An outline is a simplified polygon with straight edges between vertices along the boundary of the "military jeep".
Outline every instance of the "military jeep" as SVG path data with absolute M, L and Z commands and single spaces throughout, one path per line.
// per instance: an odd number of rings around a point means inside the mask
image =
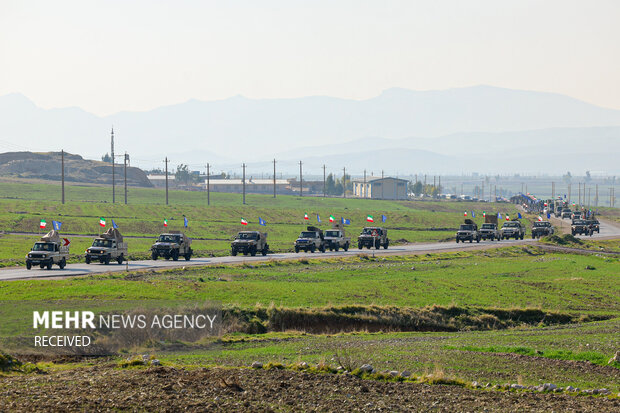
M 358 249 L 362 249 L 366 246 L 368 249 L 373 248 L 379 249 L 383 246 L 387 250 L 389 245 L 389 240 L 387 236 L 387 229 L 379 227 L 365 227 L 362 232 L 358 237 Z
M 185 260 L 189 261 L 193 253 L 191 246 L 191 239 L 185 236 L 185 234 L 179 231 L 172 231 L 168 233 L 161 234 L 151 248 L 152 259 L 156 260 L 161 256 L 167 260 L 171 258 L 176 261 L 182 256 Z
M 258 231 L 240 231 L 231 244 L 231 255 L 235 256 L 239 253 L 246 255 L 250 254 L 251 256 L 255 256 L 258 251 L 264 256 L 266 256 L 269 250 L 266 238 L 267 238 L 267 233 L 262 233 Z

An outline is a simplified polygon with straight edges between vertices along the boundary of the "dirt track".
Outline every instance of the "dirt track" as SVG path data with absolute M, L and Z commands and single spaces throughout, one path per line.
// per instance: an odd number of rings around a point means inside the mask
M 210 369 L 187 370 L 162 367 L 143 369 L 120 370 L 102 366 L 90 368 L 82 368 L 42 375 L 24 375 L 0 378 L 0 411 L 135 411 L 293 411 L 328 412 L 355 411 L 384 412 L 415 411 L 463 412 L 484 411 L 520 411 L 605 412 L 620 411 L 620 399 L 562 394 L 549 394 L 525 392 L 503 392 L 491 390 L 472 390 L 458 386 L 393 383 L 365 380 L 343 375 L 302 373 L 286 370 Z

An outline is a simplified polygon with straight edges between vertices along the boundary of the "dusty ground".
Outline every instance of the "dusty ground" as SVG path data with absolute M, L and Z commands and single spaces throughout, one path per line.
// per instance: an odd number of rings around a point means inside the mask
M 392 412 L 404 411 L 471 412 L 476 411 L 605 412 L 620 411 L 620 399 L 562 394 L 519 393 L 484 390 L 472 390 L 456 386 L 391 383 L 359 379 L 355 377 L 329 374 L 300 373 L 288 370 L 213 369 L 186 370 L 164 367 L 122 370 L 104 366 L 81 368 L 45 374 L 34 374 L 0 377 L 0 411 L 177 411 L 308 411 L 312 412 L 351 411 Z

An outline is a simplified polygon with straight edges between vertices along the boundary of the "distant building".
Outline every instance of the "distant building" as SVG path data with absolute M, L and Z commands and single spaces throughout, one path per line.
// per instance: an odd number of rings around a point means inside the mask
M 352 181 L 353 185 L 353 190 L 354 196 L 361 198 L 380 199 L 403 200 L 408 199 L 407 190 L 408 181 L 403 179 L 388 177 L 381 178 L 371 177 L 366 179 L 365 184 L 363 179 L 355 179 Z

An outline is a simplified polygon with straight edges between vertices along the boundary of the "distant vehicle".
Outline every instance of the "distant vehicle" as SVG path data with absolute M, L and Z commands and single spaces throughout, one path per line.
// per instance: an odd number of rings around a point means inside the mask
M 362 231 L 358 238 L 358 249 L 362 249 L 366 246 L 368 249 L 373 248 L 379 249 L 383 246 L 387 250 L 389 245 L 389 240 L 387 236 L 387 229 L 380 227 L 365 227 Z
M 500 232 L 498 229 L 497 224 L 493 223 L 484 223 L 480 228 L 480 238 L 485 240 L 490 239 L 491 241 L 495 240 L 499 241 L 501 236 Z
M 185 234 L 179 231 L 171 231 L 168 233 L 161 234 L 151 248 L 152 259 L 157 260 L 160 256 L 167 260 L 171 258 L 176 262 L 182 255 L 188 262 L 193 254 L 191 246 L 191 239 L 185 236 Z
M 508 221 L 504 223 L 500 231 L 502 239 L 508 239 L 512 238 L 519 239 L 524 239 L 525 233 L 525 228 L 520 221 Z
M 571 220 L 573 221 L 583 219 L 583 215 L 582 212 L 578 211 L 576 211 L 571 214 Z
M 568 208 L 564 208 L 562 209 L 561 218 L 564 219 L 568 218 L 570 219 L 572 215 L 572 211 Z
M 481 235 L 478 230 L 477 224 L 473 221 L 469 219 L 466 219 L 464 224 L 461 224 L 456 234 L 456 243 L 461 242 L 469 241 L 471 244 L 474 240 L 479 243 L 481 239 Z
M 251 256 L 255 256 L 259 252 L 264 256 L 266 256 L 269 250 L 266 238 L 267 238 L 267 233 L 262 233 L 258 231 L 240 231 L 231 244 L 231 255 L 235 256 L 239 253 L 246 255 L 250 254 Z
M 350 244 L 350 237 L 346 237 L 345 230 L 341 223 L 334 223 L 331 230 L 325 230 L 325 236 L 324 236 L 326 247 L 331 251 L 333 250 L 338 251 L 341 247 L 344 251 L 348 251 Z
M 532 239 L 534 239 L 554 234 L 554 229 L 550 222 L 546 221 L 538 221 L 534 223 L 531 231 Z
M 591 235 L 591 231 L 590 226 L 586 220 L 579 219 L 575 219 L 572 223 L 571 228 L 571 234 L 574 235 Z
M 34 266 L 39 265 L 41 269 L 46 268 L 51 271 L 53 265 L 58 265 L 60 269 L 64 269 L 67 260 L 69 256 L 69 240 L 65 238 L 60 238 L 58 231 L 52 230 L 35 243 L 33 247 L 26 257 L 26 266 L 29 271 Z
M 94 239 L 92 245 L 85 252 L 85 260 L 86 264 L 90 264 L 93 261 L 98 261 L 103 264 L 108 265 L 113 260 L 120 264 L 125 260 L 128 253 L 127 243 L 123 242 L 123 237 L 118 229 L 110 228 L 100 236 Z
M 302 250 L 306 252 L 310 252 L 313 253 L 317 250 L 321 252 L 325 252 L 325 244 L 324 235 L 322 230 L 316 227 L 312 226 L 308 226 L 306 231 L 302 231 L 299 236 L 295 242 L 295 252 L 297 253 Z
M 592 220 L 587 220 L 587 223 L 591 226 L 592 232 L 596 232 L 600 234 L 600 222 L 596 219 L 590 219 Z

